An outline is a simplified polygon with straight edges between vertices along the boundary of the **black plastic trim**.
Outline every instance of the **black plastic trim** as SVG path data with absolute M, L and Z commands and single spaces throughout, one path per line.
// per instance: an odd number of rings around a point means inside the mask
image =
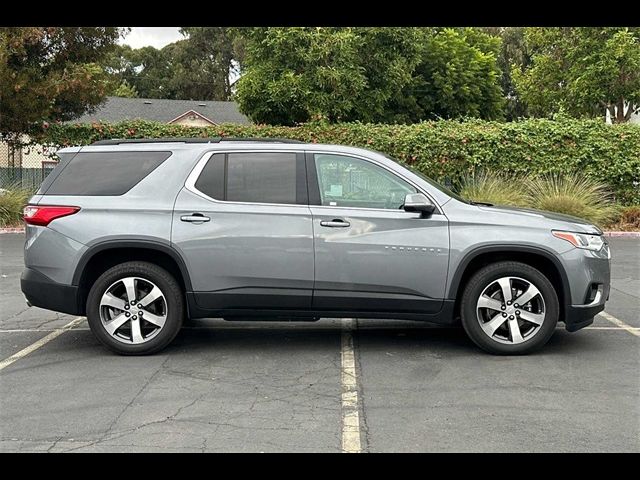
M 42 273 L 26 267 L 21 276 L 21 289 L 29 303 L 33 306 L 68 314 L 75 315 L 84 315 L 83 307 L 79 303 L 79 290 L 77 286 L 61 284 L 54 281 Z
M 594 322 L 595 315 L 604 310 L 605 304 L 593 306 L 587 307 L 568 305 L 565 308 L 565 317 L 564 321 L 566 330 L 570 332 L 574 332 L 590 325 Z
M 494 244 L 479 247 L 467 253 L 459 264 L 452 278 L 447 297 L 449 299 L 455 299 L 460 282 L 465 271 L 472 260 L 485 253 L 510 253 L 512 252 L 538 254 L 553 262 L 560 274 L 563 286 L 565 303 L 565 307 L 571 304 L 571 294 L 569 282 L 564 268 L 561 262 L 556 255 L 549 251 L 540 247 L 508 244 Z
M 92 246 L 83 254 L 76 267 L 72 280 L 72 285 L 78 287 L 86 266 L 93 257 L 99 252 L 112 249 L 125 248 L 146 249 L 160 251 L 169 255 L 176 261 L 182 275 L 187 292 L 192 290 L 190 278 L 186 264 L 181 255 L 172 247 L 166 244 L 149 240 L 109 240 Z
M 449 325 L 454 324 L 457 320 L 454 316 L 454 301 L 448 300 L 443 301 L 441 310 L 436 313 L 414 313 L 404 312 L 359 310 L 342 310 L 338 309 L 332 310 L 307 308 L 303 309 L 287 308 L 229 308 L 211 309 L 203 308 L 197 303 L 195 292 L 187 292 L 187 302 L 189 310 L 190 318 L 217 318 L 221 317 L 228 318 L 234 317 L 249 320 L 262 320 L 266 318 L 278 318 L 290 320 L 298 319 L 302 321 L 314 318 L 349 318 L 358 317 L 365 318 L 411 320 Z

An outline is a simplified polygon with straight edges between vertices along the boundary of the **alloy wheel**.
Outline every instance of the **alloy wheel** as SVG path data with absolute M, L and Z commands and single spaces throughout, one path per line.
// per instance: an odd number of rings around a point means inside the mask
M 494 340 L 500 343 L 513 345 L 522 343 L 530 339 L 540 331 L 545 319 L 545 306 L 544 299 L 538 288 L 531 282 L 522 278 L 510 276 L 497 279 L 487 285 L 478 299 L 476 307 L 477 319 L 485 334 Z
M 146 279 L 138 277 L 125 277 L 114 282 L 105 292 L 100 301 L 100 318 L 105 331 L 115 339 L 125 344 L 142 344 L 154 338 L 163 328 L 167 319 L 167 304 L 164 294 L 154 283 Z

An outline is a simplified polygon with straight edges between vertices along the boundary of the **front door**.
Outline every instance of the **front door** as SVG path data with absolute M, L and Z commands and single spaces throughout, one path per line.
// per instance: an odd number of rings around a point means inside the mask
M 172 242 L 182 255 L 188 267 L 196 301 L 201 308 L 213 310 L 240 309 L 302 309 L 310 307 L 313 281 L 313 245 L 312 220 L 307 201 L 304 154 L 294 152 L 271 152 L 240 152 L 218 153 L 202 160 L 193 171 L 176 201 L 173 215 Z
M 309 182 L 311 205 L 315 243 L 315 280 L 312 306 L 317 309 L 326 310 L 419 313 L 435 313 L 441 309 L 445 292 L 449 250 L 448 221 L 444 215 L 437 213 L 425 218 L 418 213 L 405 212 L 402 208 L 406 194 L 418 192 L 415 187 L 383 166 L 366 159 L 338 154 L 307 153 L 307 168 L 309 172 Z

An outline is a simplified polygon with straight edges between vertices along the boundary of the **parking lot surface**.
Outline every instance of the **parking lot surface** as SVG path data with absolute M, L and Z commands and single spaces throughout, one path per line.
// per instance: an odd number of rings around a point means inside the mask
M 314 323 L 227 322 L 215 318 L 189 322 L 170 346 L 159 354 L 147 357 L 124 357 L 113 355 L 96 342 L 84 319 L 26 306 L 19 287 L 24 235 L 4 234 L 0 236 L 0 452 L 28 451 L 75 452 L 110 451 L 317 452 L 411 452 L 486 451 L 491 452 L 640 451 L 640 239 L 612 238 L 612 292 L 604 315 L 598 315 L 592 326 L 571 335 L 560 326 L 546 347 L 534 355 L 519 357 L 495 357 L 479 351 L 459 328 L 446 328 L 401 321 L 323 319 Z

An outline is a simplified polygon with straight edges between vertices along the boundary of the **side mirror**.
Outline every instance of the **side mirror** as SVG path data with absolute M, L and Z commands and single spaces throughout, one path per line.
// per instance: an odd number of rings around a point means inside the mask
M 419 193 L 412 194 L 407 194 L 405 197 L 404 205 L 403 207 L 405 211 L 410 212 L 419 212 L 424 215 L 431 215 L 436 209 L 435 205 L 423 194 Z

